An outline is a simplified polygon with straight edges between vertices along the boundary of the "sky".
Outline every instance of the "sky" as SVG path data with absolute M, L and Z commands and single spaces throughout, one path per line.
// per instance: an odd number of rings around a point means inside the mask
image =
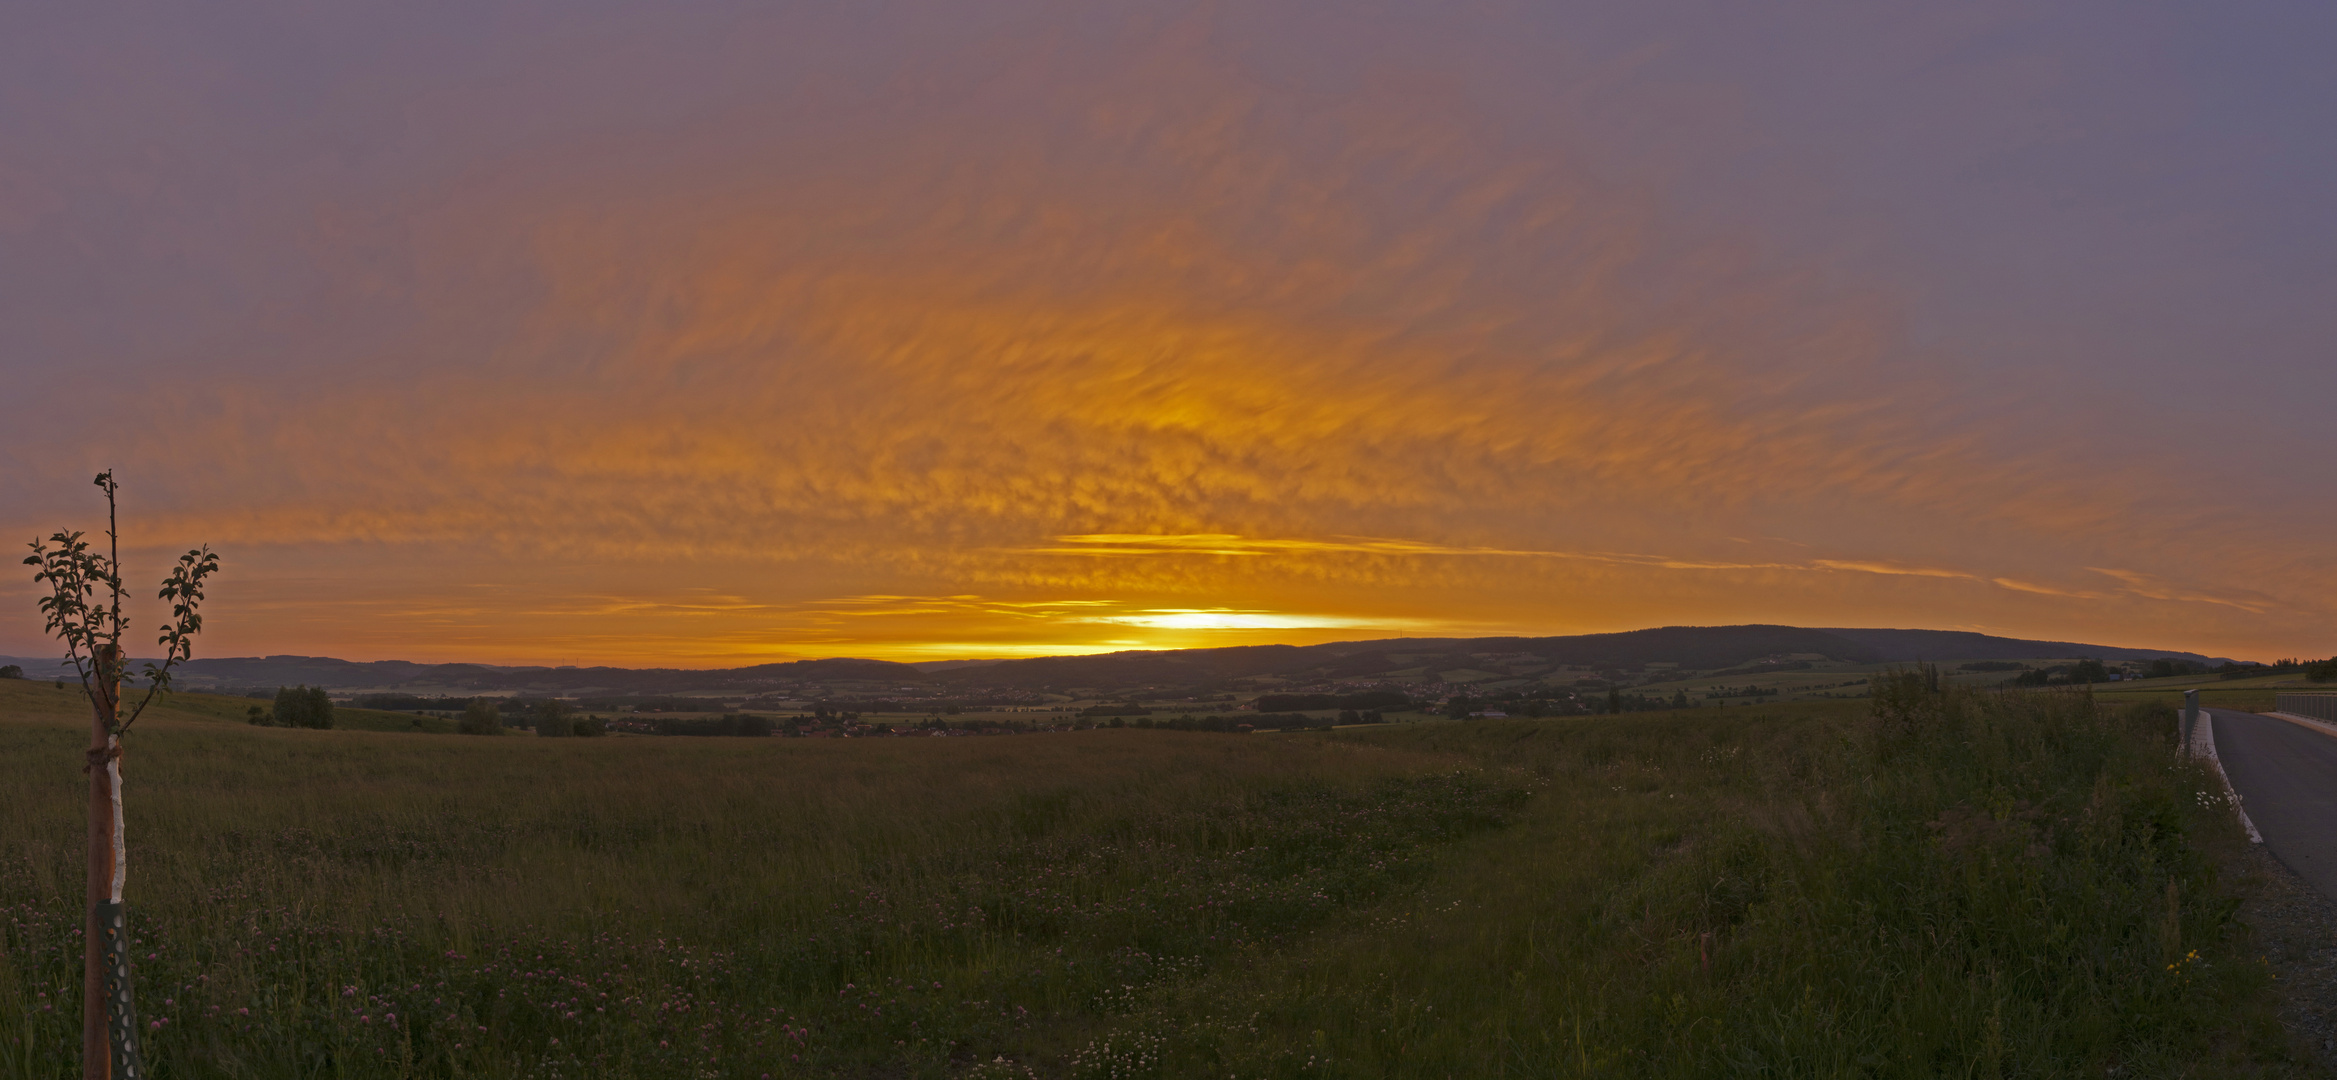
M 830 655 L 915 660 L 1388 637 L 1599 632 L 1684 624 L 1930 627 L 2268 659 L 2337 654 L 2337 425 L 2336 6 L 2298 2 L 1283 3 L 303 3 L 18 5 L 0 36 L 0 536 L 102 528 L 99 468 L 120 477 L 126 568 L 141 583 L 198 543 L 223 556 L 197 655 L 716 667 Z M 28 566 L 0 581 L 0 654 L 47 655 Z M 140 585 L 138 626 L 163 615 Z

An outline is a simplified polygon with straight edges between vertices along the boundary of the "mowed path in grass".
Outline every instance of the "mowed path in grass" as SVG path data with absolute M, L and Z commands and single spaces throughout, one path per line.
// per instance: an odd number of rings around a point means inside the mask
M 1910 697 L 1870 719 L 1866 702 L 1731 709 L 1728 715 L 1395 725 L 1325 734 L 1234 736 L 1126 729 L 974 740 L 546 739 L 246 728 L 232 700 L 189 697 L 142 723 L 126 766 L 132 910 L 144 929 L 141 997 L 157 1062 L 181 1076 L 1589 1076 L 2057 1074 L 2119 1066 L 2122 1075 L 2285 1075 L 2293 1068 L 2209 867 L 2231 824 L 2197 804 L 2202 775 L 2163 748 L 2156 719 L 2106 715 L 2065 695 L 1997 699 L 1958 692 Z M 73 1045 L 84 731 L 76 700 L 43 684 L 0 690 L 0 1078 L 65 1075 Z

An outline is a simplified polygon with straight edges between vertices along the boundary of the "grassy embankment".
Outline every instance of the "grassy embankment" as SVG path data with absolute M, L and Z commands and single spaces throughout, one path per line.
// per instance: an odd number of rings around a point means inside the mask
M 157 1076 L 1709 1076 L 2288 1075 L 2267 981 L 2211 868 L 2235 831 L 2202 773 L 2171 755 L 2166 711 L 2100 712 L 2084 696 L 1932 694 L 1895 682 L 1874 719 L 1863 703 L 1781 705 L 1714 714 L 1428 724 L 1261 738 L 1130 730 L 964 740 L 485 739 L 263 729 L 177 711 L 149 719 L 128 760 L 133 915 L 142 925 L 141 1002 Z M 0 1078 L 67 1076 L 75 1043 L 82 790 L 74 704 L 41 684 L 0 690 Z

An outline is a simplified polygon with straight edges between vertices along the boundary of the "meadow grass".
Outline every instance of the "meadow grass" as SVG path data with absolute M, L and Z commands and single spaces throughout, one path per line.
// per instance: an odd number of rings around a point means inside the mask
M 1990 695 L 1886 680 L 1875 700 L 1623 717 L 1430 723 L 1258 737 L 1125 729 L 979 739 L 503 739 L 252 728 L 183 701 L 143 722 L 127 764 L 132 908 L 155 1076 L 453 1076 L 1366 1077 L 2289 1075 L 2269 984 L 2214 867 L 2239 839 L 2207 776 L 2173 754 L 2166 709 L 2104 710 L 2083 694 Z M 77 1043 L 82 779 L 75 702 L 43 683 L 0 690 L 0 1078 L 71 1076 Z

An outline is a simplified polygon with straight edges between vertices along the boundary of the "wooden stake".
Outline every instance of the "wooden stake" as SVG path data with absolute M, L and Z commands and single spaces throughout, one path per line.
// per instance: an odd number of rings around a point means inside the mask
M 84 1080 L 142 1080 L 143 1068 L 138 1049 L 135 1013 L 132 1005 L 127 925 L 121 898 L 126 869 L 119 768 L 120 744 L 113 728 L 118 709 L 121 656 L 118 646 L 106 645 L 98 649 L 92 697 L 92 742 L 87 754 L 90 785 L 88 840 L 87 909 L 85 923 Z
M 90 778 L 89 796 L 85 927 L 84 1060 L 84 1080 L 112 1080 L 107 1018 L 105 943 L 110 927 L 102 925 L 102 910 L 111 900 L 114 871 L 115 797 L 111 765 L 115 739 L 112 730 L 119 685 L 110 677 L 119 669 L 119 650 L 112 646 L 103 646 L 96 657 L 97 678 L 93 682 L 91 743 L 85 768 Z

